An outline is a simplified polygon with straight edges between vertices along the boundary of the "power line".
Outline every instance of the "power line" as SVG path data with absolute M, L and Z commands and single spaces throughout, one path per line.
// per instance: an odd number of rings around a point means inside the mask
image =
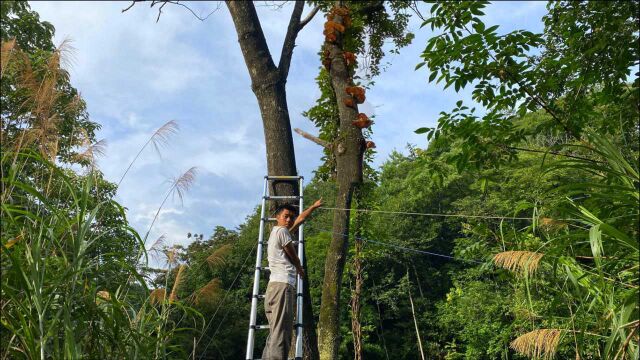
M 354 236 L 355 239 L 361 240 L 366 242 L 373 243 L 385 246 L 392 247 L 402 250 L 407 251 L 424 254 L 456 260 L 476 263 L 480 264 L 484 264 L 487 262 L 473 259 L 466 259 L 438 253 L 422 250 L 395 245 L 387 242 L 383 242 L 372 240 L 366 238 Z M 330 230 L 324 229 L 323 231 L 331 233 L 348 237 L 350 235 L 344 233 L 334 232 Z
M 470 218 L 493 219 L 499 219 L 522 220 L 527 220 L 531 221 L 533 217 L 518 217 L 496 216 L 477 215 L 461 214 L 451 214 L 429 213 L 410 212 L 392 211 L 379 210 L 365 209 L 351 209 L 345 208 L 325 207 L 321 207 L 318 209 L 327 210 L 332 210 L 353 211 L 375 213 L 405 215 L 429 216 L 434 217 L 453 217 Z M 559 219 L 559 221 L 563 220 L 568 221 L 577 219 Z
M 471 262 L 481 264 L 487 263 L 485 262 L 472 259 L 468 259 L 458 258 L 451 256 L 432 252 L 421 250 L 409 248 L 382 242 L 367 239 L 363 238 L 357 238 L 356 238 L 366 242 L 377 244 L 411 252 L 419 253 L 436 256 L 450 259 L 455 260 Z
M 353 238 L 367 242 L 395 248 L 401 250 L 430 255 L 456 260 L 470 262 L 480 264 L 484 264 L 487 262 L 473 259 L 469 259 L 459 258 L 443 254 L 416 249 L 405 247 L 384 242 L 377 241 L 355 236 Z M 604 279 L 620 284 L 624 286 L 634 288 L 634 286 L 615 279 L 613 275 L 602 271 L 598 270 L 609 277 L 604 277 Z M 596 269 L 581 263 L 582 270 L 593 275 L 599 276 L 599 274 L 590 270 L 596 270 Z M 544 257 L 559 259 L 562 257 L 544 253 Z M 335 232 L 325 229 L 323 231 L 344 236 L 348 236 L 347 234 Z

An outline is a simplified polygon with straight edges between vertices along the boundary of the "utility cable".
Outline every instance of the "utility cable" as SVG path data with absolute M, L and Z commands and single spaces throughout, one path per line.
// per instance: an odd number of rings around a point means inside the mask
M 362 209 L 334 208 L 336 207 L 321 207 L 318 209 L 327 210 L 356 211 L 360 212 L 379 213 L 386 214 L 409 215 L 425 216 L 438 217 L 453 217 L 470 218 L 493 219 L 500 219 L 523 220 L 532 220 L 532 217 L 518 217 L 496 216 L 477 215 L 459 214 L 450 214 L 428 213 L 411 212 L 389 211 L 382 210 Z M 558 219 L 561 220 L 577 220 L 575 219 Z
M 386 242 L 376 241 L 361 237 L 353 236 L 354 240 L 355 239 L 361 240 L 365 242 L 372 243 L 395 248 L 401 250 L 418 253 L 440 257 L 441 257 L 453 260 L 463 261 L 481 264 L 485 264 L 487 262 L 473 259 L 466 259 L 438 253 L 422 250 L 396 245 Z M 334 232 L 330 230 L 324 229 L 323 232 L 327 232 L 348 237 L 350 235 L 344 233 Z
M 488 262 L 471 259 L 467 259 L 455 257 L 443 254 L 416 249 L 396 245 L 386 242 L 382 242 L 354 236 L 354 238 L 366 242 L 378 244 L 384 246 L 392 247 L 401 250 L 446 258 L 453 260 L 463 261 L 480 264 L 485 264 Z M 610 277 L 603 277 L 612 282 L 620 284 L 626 287 L 637 288 L 634 286 L 615 279 L 613 275 L 605 272 L 601 273 Z M 593 275 L 599 276 L 599 274 L 593 271 L 588 270 L 598 270 L 581 263 L 582 270 Z M 335 232 L 326 229 L 322 231 L 349 237 L 347 234 Z M 550 258 L 560 259 L 560 256 L 551 255 L 545 253 L 544 256 Z
M 426 213 L 414 212 L 391 211 L 367 209 L 359 209 L 355 208 L 351 209 L 347 208 L 325 207 L 323 206 L 318 208 L 322 210 L 332 210 L 351 211 L 386 214 L 405 215 L 423 216 L 432 217 L 451 217 L 468 218 L 491 219 L 527 220 L 532 221 L 534 217 L 526 217 L 494 216 L 481 215 L 459 214 Z M 640 214 L 628 214 L 604 219 L 606 220 L 610 220 L 640 215 Z M 573 218 L 566 218 L 562 219 L 552 219 L 556 221 L 584 221 L 583 219 Z

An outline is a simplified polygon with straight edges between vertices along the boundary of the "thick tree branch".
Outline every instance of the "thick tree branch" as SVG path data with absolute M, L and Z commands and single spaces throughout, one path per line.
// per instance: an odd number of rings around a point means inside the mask
M 302 21 L 301 19 L 298 30 L 299 31 L 313 19 L 320 9 L 317 5 Z
M 300 19 L 304 6 L 304 1 L 298 0 L 295 3 L 291 16 L 289 24 L 282 48 L 282 50 L 279 62 L 278 69 L 282 80 L 286 80 L 288 74 L 295 43 L 300 27 Z
M 330 144 L 329 143 L 314 136 L 298 128 L 295 128 L 294 131 L 303 137 L 313 142 L 326 148 L 330 148 Z

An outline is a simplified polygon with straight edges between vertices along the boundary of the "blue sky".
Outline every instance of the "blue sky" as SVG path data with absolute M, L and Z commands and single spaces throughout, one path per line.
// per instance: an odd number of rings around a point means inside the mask
M 194 185 L 181 204 L 178 200 L 167 202 L 149 237 L 150 242 L 164 234 L 168 244 L 187 244 L 186 232 L 203 233 L 207 238 L 218 224 L 232 229 L 240 224 L 259 202 L 266 165 L 265 149 L 259 110 L 230 16 L 225 6 L 219 2 L 184 2 L 198 13 L 207 14 L 215 9 L 219 9 L 202 23 L 184 8 L 170 4 L 164 7 L 160 21 L 156 24 L 157 8 L 149 8 L 149 3 L 139 3 L 125 13 L 121 12 L 130 2 L 32 2 L 31 7 L 56 27 L 56 44 L 70 38 L 75 49 L 71 70 L 72 82 L 86 101 L 91 118 L 102 126 L 97 137 L 108 142 L 106 154 L 98 164 L 107 179 L 116 183 L 134 156 L 155 130 L 169 120 L 175 120 L 181 128 L 159 155 L 150 147 L 145 150 L 121 185 L 116 199 L 128 209 L 128 218 L 135 228 L 144 235 L 169 186 L 168 180 L 195 166 L 200 169 Z M 376 79 L 376 85 L 367 92 L 367 101 L 359 110 L 377 118 L 372 133 L 378 149 L 373 165 L 380 166 L 393 150 L 404 151 L 407 143 L 425 147 L 427 139 L 412 132 L 418 127 L 434 125 L 440 111 L 452 109 L 460 98 L 470 103 L 470 91 L 442 90 L 442 86 L 427 83 L 427 69 L 413 70 L 431 33 L 428 29 L 420 29 L 420 20 L 414 19 L 409 26 L 417 38 L 398 55 L 386 56 L 387 70 Z M 312 123 L 300 114 L 313 105 L 319 93 L 314 80 L 320 65 L 317 53 L 323 41 L 322 26 L 323 18 L 320 14 L 302 30 L 297 40 L 287 84 L 288 103 L 292 125 L 317 134 Z M 484 19 L 488 25 L 500 24 L 499 33 L 520 29 L 541 32 L 546 2 L 495 2 L 486 9 Z M 291 1 L 278 9 L 257 2 L 258 13 L 273 57 L 277 64 L 292 5 Z M 322 156 L 319 146 L 293 135 L 299 172 L 309 181 Z M 422 7 L 423 14 L 428 14 L 428 7 Z

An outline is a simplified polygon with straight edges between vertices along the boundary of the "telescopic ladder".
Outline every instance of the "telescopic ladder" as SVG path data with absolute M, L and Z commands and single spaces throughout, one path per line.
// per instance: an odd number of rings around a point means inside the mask
M 299 214 L 303 211 L 303 176 L 265 176 L 261 208 L 260 222 L 254 278 L 248 335 L 246 353 L 246 360 L 254 360 L 255 330 L 269 330 L 269 325 L 256 325 L 257 317 L 258 299 L 265 300 L 265 294 L 260 294 L 259 289 L 260 281 L 262 272 L 268 273 L 268 267 L 262 266 L 263 254 L 263 249 L 265 249 L 264 232 L 266 222 L 276 220 L 267 216 L 267 201 L 272 200 L 299 200 Z M 303 279 L 297 274 L 296 289 L 296 322 L 295 327 L 296 331 L 295 354 L 295 360 L 302 359 L 303 353 L 302 339 L 303 331 Z M 277 196 L 269 194 L 269 181 L 283 181 L 298 182 L 299 190 L 299 196 Z M 298 227 L 298 256 L 302 265 L 304 266 L 304 249 L 303 224 Z

